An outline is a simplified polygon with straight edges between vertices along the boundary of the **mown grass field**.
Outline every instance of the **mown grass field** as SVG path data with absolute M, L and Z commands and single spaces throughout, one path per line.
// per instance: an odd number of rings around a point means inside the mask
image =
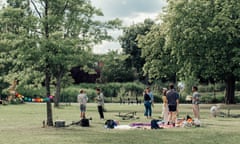
M 87 111 L 87 116 L 94 118 L 90 123 L 90 127 L 73 126 L 62 128 L 58 128 L 52 127 L 42 128 L 42 122 L 46 117 L 46 104 L 26 103 L 28 104 L 16 105 L 8 105 L 6 106 L 0 105 L 0 144 L 10 143 L 11 144 L 28 144 L 32 143 L 37 144 L 111 144 L 154 144 L 158 143 L 165 144 L 174 144 L 178 143 L 187 144 L 234 144 L 239 143 L 240 139 L 239 135 L 240 129 L 240 118 L 233 118 L 221 117 L 213 118 L 209 117 L 209 109 L 211 105 L 203 104 L 201 106 L 201 118 L 202 126 L 197 128 L 193 127 L 189 128 L 174 128 L 155 130 L 138 129 L 130 130 L 110 130 L 104 128 L 104 121 L 100 121 L 97 111 L 96 104 L 88 104 Z M 143 114 L 144 109 L 143 105 L 134 105 L 106 104 L 107 111 L 105 114 L 105 118 L 119 120 L 121 124 L 129 124 L 135 122 L 150 122 L 150 120 L 144 119 Z M 78 104 L 74 103 L 69 106 L 64 105 L 59 108 L 53 108 L 53 120 L 65 120 L 67 125 L 71 123 L 79 120 L 79 108 Z M 128 112 L 131 111 L 137 111 L 137 115 L 141 119 L 131 120 L 123 120 L 117 116 L 119 112 Z M 180 105 L 180 117 L 184 117 L 188 114 L 192 115 L 190 104 Z M 228 108 L 231 108 L 231 114 L 240 114 L 240 105 L 227 105 L 221 110 L 226 113 Z M 159 118 L 161 111 L 161 104 L 155 104 L 153 115 L 154 118 Z

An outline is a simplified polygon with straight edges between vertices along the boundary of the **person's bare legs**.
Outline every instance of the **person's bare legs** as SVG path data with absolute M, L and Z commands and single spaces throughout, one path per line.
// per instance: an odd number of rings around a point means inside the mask
M 167 123 L 169 126 L 170 122 L 172 122 L 172 112 L 169 112 L 168 115 L 168 121 Z
M 172 121 L 174 127 L 177 122 L 177 112 L 172 112 Z
M 80 117 L 82 120 L 83 116 L 83 112 L 80 113 Z

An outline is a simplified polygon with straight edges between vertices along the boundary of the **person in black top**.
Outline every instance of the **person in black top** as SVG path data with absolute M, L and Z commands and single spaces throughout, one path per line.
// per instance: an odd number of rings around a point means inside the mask
M 169 90 L 168 90 L 166 95 L 168 103 L 169 114 L 168 115 L 168 121 L 167 125 L 168 124 L 172 123 L 173 125 L 174 126 L 175 126 L 177 113 L 177 109 L 179 102 L 179 94 L 175 91 L 174 86 L 173 82 L 172 84 L 171 82 L 169 85 Z

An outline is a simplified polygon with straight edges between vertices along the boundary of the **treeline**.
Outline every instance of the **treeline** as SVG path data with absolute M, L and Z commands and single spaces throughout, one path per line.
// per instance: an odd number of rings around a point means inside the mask
M 143 84 L 139 82 L 134 82 L 120 83 L 116 82 L 114 83 L 99 84 L 97 83 L 83 83 L 78 85 L 74 85 L 64 88 L 60 96 L 60 102 L 65 103 L 77 102 L 76 99 L 80 89 L 84 89 L 86 92 L 89 98 L 89 102 L 95 102 L 94 99 L 96 96 L 96 88 L 101 88 L 103 93 L 105 97 L 105 102 L 108 103 L 118 103 L 122 100 L 123 101 L 128 102 L 128 100 L 136 102 L 136 98 L 140 101 L 142 102 L 143 100 L 142 94 L 144 89 L 147 87 Z M 214 85 L 210 84 L 206 85 L 199 85 L 199 91 L 201 94 L 201 102 L 204 103 L 220 103 L 224 102 L 225 86 L 223 83 L 219 83 Z M 45 95 L 45 89 L 40 89 L 36 90 L 30 89 L 24 89 L 19 87 L 18 90 L 20 94 L 26 97 L 31 98 L 45 98 L 44 93 Z M 157 103 L 161 103 L 162 101 L 161 97 L 162 95 L 161 90 L 163 87 L 167 87 L 168 83 L 155 83 L 150 86 L 154 95 L 155 101 Z M 187 96 L 192 94 L 192 93 L 186 90 L 181 90 L 181 92 L 178 88 L 178 90 L 180 94 L 180 102 L 182 103 L 186 103 L 190 102 L 185 100 Z M 237 90 L 236 95 L 236 102 L 240 102 L 240 92 L 239 94 L 240 89 L 235 89 Z M 238 87 L 240 87 L 240 84 L 238 83 Z

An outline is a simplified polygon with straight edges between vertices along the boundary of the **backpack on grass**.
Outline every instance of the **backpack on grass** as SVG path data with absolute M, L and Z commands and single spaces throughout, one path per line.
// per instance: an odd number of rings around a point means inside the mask
M 114 127 L 115 125 L 116 127 L 116 124 L 114 120 L 108 119 L 110 120 L 106 120 L 105 124 L 106 128 L 113 129 Z
M 89 127 L 90 126 L 89 119 L 87 119 L 83 118 L 82 120 L 81 118 L 80 125 L 83 127 Z
M 151 121 L 151 129 L 160 129 L 160 128 L 158 124 L 159 120 L 154 119 L 152 120 Z

